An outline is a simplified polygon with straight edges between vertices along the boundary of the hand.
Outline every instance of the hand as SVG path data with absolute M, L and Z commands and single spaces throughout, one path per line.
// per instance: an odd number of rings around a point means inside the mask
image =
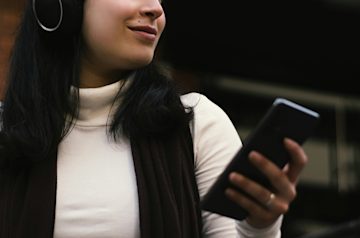
M 238 192 L 230 188 L 225 191 L 227 196 L 247 210 L 250 214 L 246 219 L 249 224 L 255 228 L 266 228 L 275 222 L 281 214 L 287 212 L 289 205 L 294 199 L 296 196 L 296 185 L 301 171 L 307 162 L 307 156 L 301 147 L 293 140 L 286 138 L 284 144 L 289 153 L 291 158 L 282 171 L 280 168 L 258 152 L 252 151 L 249 155 L 250 160 L 262 173 L 268 177 L 272 185 L 272 189 L 271 191 L 265 188 L 244 176 L 234 172 L 229 175 L 230 182 L 242 189 L 255 198 L 256 201 L 250 199 Z M 272 192 L 276 196 L 270 201 Z

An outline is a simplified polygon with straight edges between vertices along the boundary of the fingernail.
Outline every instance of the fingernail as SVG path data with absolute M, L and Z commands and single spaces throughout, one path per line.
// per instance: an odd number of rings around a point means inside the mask
M 226 189 L 225 192 L 226 195 L 230 197 L 234 196 L 235 193 L 234 192 L 232 189 Z
M 284 143 L 287 143 L 290 147 L 291 145 L 291 147 L 296 145 L 296 143 L 292 140 L 288 138 L 284 138 Z
M 235 176 L 235 173 L 233 172 L 229 174 L 229 180 L 233 180 Z
M 229 174 L 229 180 L 235 182 L 236 181 L 240 181 L 242 177 L 241 175 L 234 172 L 233 172 Z
M 261 159 L 257 152 L 253 151 L 252 150 L 249 154 L 249 159 L 253 162 L 259 162 Z

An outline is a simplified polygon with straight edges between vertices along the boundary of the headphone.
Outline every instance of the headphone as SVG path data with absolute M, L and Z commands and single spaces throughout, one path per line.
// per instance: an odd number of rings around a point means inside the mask
M 45 31 L 50 33 L 54 32 L 62 34 L 71 35 L 75 34 L 81 27 L 83 10 L 83 5 L 81 0 L 32 0 L 32 5 L 34 14 L 37 22 L 40 27 Z

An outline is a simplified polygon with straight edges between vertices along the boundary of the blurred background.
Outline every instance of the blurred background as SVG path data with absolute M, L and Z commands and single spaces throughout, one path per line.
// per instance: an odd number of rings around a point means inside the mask
M 298 187 L 298 195 L 285 216 L 282 231 L 285 238 L 299 237 L 320 232 L 335 227 L 339 224 L 350 223 L 360 217 L 360 209 L 358 205 L 360 198 L 360 97 L 358 81 L 360 77 L 360 0 L 235 0 L 222 1 L 188 0 L 177 1 L 165 0 L 164 5 L 167 18 L 167 24 L 155 57 L 171 70 L 174 80 L 183 85 L 185 91 L 196 91 L 202 93 L 224 109 L 235 125 L 241 138 L 245 139 L 277 97 L 283 97 L 321 113 L 321 122 L 304 146 L 310 161 L 302 174 Z M 4 85 L 9 55 L 13 41 L 13 33 L 26 0 L 0 0 L 0 85 Z

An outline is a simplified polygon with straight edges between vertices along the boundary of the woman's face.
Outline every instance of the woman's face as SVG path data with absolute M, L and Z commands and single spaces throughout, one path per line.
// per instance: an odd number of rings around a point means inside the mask
M 86 0 L 84 4 L 84 15 L 82 29 L 82 36 L 83 40 L 82 55 L 86 61 L 95 67 L 101 67 L 102 70 L 131 70 L 143 67 L 150 63 L 153 59 L 154 51 L 165 26 L 165 17 L 160 0 Z

